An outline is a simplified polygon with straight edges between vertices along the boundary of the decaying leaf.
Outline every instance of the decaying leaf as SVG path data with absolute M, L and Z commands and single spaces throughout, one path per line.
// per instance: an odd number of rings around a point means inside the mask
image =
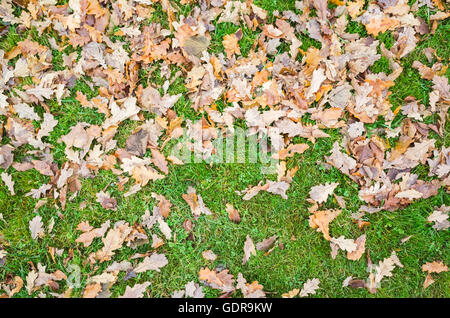
M 331 239 L 329 232 L 329 224 L 343 211 L 341 210 L 325 210 L 323 211 L 317 211 L 310 215 L 309 220 L 309 224 L 313 229 L 317 229 L 319 231 L 323 233 L 324 237 L 327 241 Z
M 111 197 L 109 193 L 106 193 L 102 191 L 96 194 L 97 199 L 96 201 L 101 204 L 101 206 L 105 209 L 113 210 L 113 211 L 117 210 L 117 201 L 115 198 Z
M 366 236 L 367 235 L 363 234 L 355 240 L 356 248 L 353 252 L 347 252 L 347 258 L 350 260 L 359 260 L 361 257 L 363 253 L 364 255 L 365 249 Z
M 44 230 L 41 216 L 37 215 L 30 221 L 29 226 L 29 228 L 31 232 L 31 236 L 33 239 L 37 239 L 39 237 L 44 235 Z
M 329 195 L 333 193 L 334 189 L 340 184 L 338 183 L 327 183 L 325 184 L 312 187 L 309 193 L 311 199 L 315 201 L 320 204 L 326 201 Z
M 110 225 L 109 221 L 104 222 L 100 228 L 95 228 L 95 230 L 92 226 L 91 227 L 87 221 L 79 223 L 76 229 L 83 232 L 76 240 L 77 243 L 83 243 L 84 247 L 88 247 L 96 237 L 103 237 Z
M 244 244 L 244 255 L 242 263 L 244 265 L 249 259 L 251 255 L 256 255 L 256 252 L 255 247 L 251 238 L 248 234 L 246 237 L 246 240 Z
M 158 272 L 159 272 L 161 268 L 168 264 L 168 261 L 164 254 L 159 254 L 155 252 L 150 256 L 145 257 L 143 261 L 139 264 L 137 266 L 134 270 L 137 273 L 146 272 L 144 271 L 154 270 Z
M 202 257 L 207 260 L 209 261 L 213 261 L 216 260 L 217 256 L 212 250 L 207 250 L 202 252 Z
M 147 131 L 143 129 L 139 129 L 139 130 L 131 135 L 126 141 L 126 150 L 131 153 L 141 157 L 145 154 L 147 146 L 148 140 L 148 133 Z
M 238 42 L 238 40 L 235 34 L 228 34 L 224 36 L 222 43 L 224 47 L 228 58 L 232 57 L 235 54 L 241 54 Z
M 1 174 L 1 178 L 7 187 L 11 195 L 15 195 L 14 186 L 14 181 L 13 181 L 11 176 L 5 172 L 2 172 Z
M 319 283 L 320 283 L 319 279 L 315 278 L 313 279 L 308 279 L 304 284 L 299 294 L 300 297 L 305 297 L 312 294 L 315 294 L 317 289 L 319 288 Z
M 272 236 L 256 244 L 256 248 L 257 250 L 261 250 L 266 251 L 270 249 L 275 242 L 277 238 L 277 236 L 275 235 Z
M 426 203 L 435 195 L 445 198 L 450 188 L 450 151 L 447 140 L 450 93 L 447 58 L 435 40 L 445 38 L 449 13 L 443 0 L 389 0 L 367 1 L 319 0 L 297 1 L 287 6 L 266 2 L 214 0 L 191 1 L 145 0 L 80 0 L 59 1 L 0 0 L 0 178 L 0 202 L 7 205 L 0 214 L 0 268 L 8 270 L 0 283 L 0 298 L 22 296 L 25 282 L 27 296 L 67 298 L 81 294 L 85 299 L 117 296 L 112 286 L 121 283 L 122 298 L 144 298 L 152 281 L 140 280 L 148 270 L 156 281 L 175 251 L 191 246 L 202 251 L 203 261 L 218 267 L 199 269 L 199 281 L 178 282 L 182 289 L 151 293 L 201 299 L 210 288 L 221 291 L 220 297 L 261 298 L 267 294 L 289 298 L 316 294 L 320 280 L 308 279 L 304 285 L 266 292 L 257 280 L 247 281 L 239 270 L 232 274 L 217 259 L 218 248 L 210 243 L 210 236 L 230 237 L 215 229 L 228 217 L 238 243 L 245 236 L 242 265 L 259 251 L 284 266 L 293 249 L 310 244 L 307 257 L 316 258 L 319 245 L 307 241 L 312 237 L 322 239 L 318 233 L 288 233 L 294 223 L 303 222 L 302 201 L 309 202 L 309 225 L 329 242 L 333 263 L 341 249 L 348 259 L 363 264 L 367 258 L 368 278 L 345 277 L 343 287 L 364 288 L 375 294 L 383 280 L 394 275 L 396 267 L 404 267 L 395 253 L 373 264 L 368 251 L 381 241 L 361 233 L 373 222 L 368 214 L 399 211 L 419 199 Z M 422 246 L 419 227 L 429 227 L 440 235 L 448 234 L 450 208 L 443 204 L 427 213 L 427 222 L 415 222 L 394 249 L 406 256 L 413 245 Z M 31 238 L 12 239 L 24 215 L 32 238 L 50 257 L 34 256 L 43 263 L 35 263 L 16 253 Z M 449 271 L 443 260 L 423 263 L 424 289 L 429 287 L 439 273 Z M 74 262 L 84 268 L 80 286 L 74 285 L 72 273 Z M 184 277 L 183 264 L 192 263 L 189 256 L 181 258 L 173 277 Z M 354 239 L 340 235 L 346 224 L 360 232 Z M 201 196 L 212 206 L 225 203 L 225 213 L 213 214 Z M 377 221 L 397 223 L 405 216 L 401 212 Z M 343 210 L 345 214 L 330 231 L 330 224 Z M 189 209 L 193 218 L 182 217 L 184 232 L 178 218 Z M 227 196 L 233 191 L 243 199 L 242 204 Z M 74 215 L 88 217 L 71 225 Z M 299 196 L 309 184 L 309 198 Z M 56 263 L 66 270 L 50 271 Z M 220 249 L 220 261 L 230 262 Z M 92 190 L 104 177 L 102 189 Z M 401 271 L 404 281 L 410 283 L 406 271 Z M 227 164 L 243 164 L 237 171 Z M 262 219 L 267 231 L 259 232 Z M 261 239 L 255 246 L 250 235 Z M 236 188 L 244 180 L 254 180 Z M 323 182 L 311 179 L 320 175 Z
M 241 219 L 238 210 L 234 208 L 231 204 L 226 204 L 226 210 L 228 214 L 228 217 L 232 222 L 239 223 L 241 222 Z
M 87 286 L 83 293 L 83 298 L 96 298 L 101 291 L 101 284 L 99 283 L 92 283 L 88 285 Z
M 448 267 L 441 261 L 436 261 L 432 262 L 429 262 L 422 265 L 422 271 L 430 273 L 437 273 L 446 272 L 448 271 Z
M 430 273 L 428 273 L 423 284 L 423 288 L 425 289 L 431 285 L 433 282 L 434 284 L 434 280 Z
M 141 284 L 135 284 L 133 287 L 127 286 L 125 292 L 122 296 L 119 296 L 119 298 L 142 298 L 144 295 L 144 293 L 147 288 L 150 284 L 150 282 L 145 282 Z
M 344 236 L 340 236 L 339 238 L 335 238 L 331 237 L 331 242 L 335 244 L 341 249 L 348 252 L 349 253 L 355 252 L 357 249 L 357 245 L 354 240 L 344 238 Z
M 183 48 L 188 54 L 196 56 L 197 58 L 201 58 L 203 54 L 203 53 L 208 47 L 210 43 L 209 39 L 203 36 L 191 36 L 186 39 L 184 43 Z
M 193 187 L 189 187 L 187 191 L 187 194 L 183 194 L 182 196 L 184 200 L 188 203 L 194 216 L 198 217 L 202 214 L 208 215 L 212 214 L 211 212 L 206 206 L 203 202 L 201 195 L 197 195 L 196 191 Z
M 96 252 L 95 258 L 101 262 L 107 261 L 111 259 L 111 257 L 115 254 L 115 250 L 121 248 L 125 240 L 128 235 L 132 230 L 127 223 L 119 225 L 112 229 L 111 228 L 103 239 L 102 237 L 102 241 L 104 245 L 102 249 Z
M 297 289 L 294 289 L 286 293 L 284 293 L 282 294 L 282 298 L 293 298 L 299 294 L 300 290 L 296 288 Z

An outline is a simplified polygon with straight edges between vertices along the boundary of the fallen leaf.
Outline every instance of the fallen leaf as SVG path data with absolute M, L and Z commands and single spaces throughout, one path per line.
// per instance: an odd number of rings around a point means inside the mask
M 168 264 L 168 260 L 164 254 L 159 254 L 155 252 L 150 256 L 145 257 L 143 261 L 139 264 L 137 266 L 134 271 L 137 273 L 145 272 L 150 270 L 154 270 L 158 272 L 159 272 L 161 268 Z
M 212 261 L 216 260 L 217 256 L 217 255 L 212 252 L 212 250 L 207 250 L 202 252 L 202 256 L 205 260 Z
M 448 267 L 441 261 L 432 261 L 434 262 L 429 262 L 422 265 L 422 271 L 430 273 L 437 273 L 446 272 L 448 271 Z
M 228 213 L 228 217 L 232 222 L 240 224 L 241 220 L 238 210 L 234 208 L 231 204 L 226 204 L 226 210 Z
M 319 288 L 319 283 L 320 283 L 319 279 L 315 278 L 313 279 L 308 279 L 303 286 L 303 287 L 300 292 L 299 296 L 301 297 L 305 297 L 312 294 L 315 294 L 317 289 Z
M 126 143 L 126 150 L 129 152 L 141 157 L 145 154 L 147 146 L 148 140 L 148 133 L 147 131 L 143 129 L 139 129 L 138 131 L 134 133 L 129 137 L 127 138 Z
M 15 195 L 14 186 L 15 183 L 14 182 L 9 174 L 5 172 L 2 172 L 1 174 L 1 178 L 7 187 L 11 195 Z
M 31 232 L 31 237 L 36 240 L 39 237 L 44 234 L 44 230 L 43 226 L 42 219 L 39 215 L 36 215 L 29 223 L 29 228 Z
M 340 249 L 348 252 L 349 253 L 355 252 L 357 249 L 357 245 L 354 240 L 350 239 L 345 239 L 345 237 L 343 236 L 339 236 L 341 237 L 335 238 L 331 237 L 331 242 L 337 245 Z M 352 255 L 351 253 L 352 257 L 356 257 L 359 251 L 357 253 L 353 254 Z
M 347 259 L 352 260 L 359 260 L 361 257 L 363 253 L 364 255 L 365 249 L 366 236 L 367 235 L 363 234 L 355 240 L 356 245 L 356 249 L 352 252 L 347 252 Z
M 298 289 L 294 289 L 286 293 L 284 293 L 282 294 L 282 298 L 293 298 L 299 294 L 300 290 Z
M 274 235 L 256 244 L 256 248 L 257 250 L 261 250 L 266 251 L 270 249 L 276 240 L 278 236 Z
M 246 240 L 244 244 L 244 256 L 242 262 L 243 266 L 248 261 L 251 255 L 256 255 L 256 252 L 255 247 L 251 238 L 248 234 L 246 237 Z
M 230 58 L 236 54 L 240 55 L 241 54 L 238 42 L 238 40 L 235 34 L 228 34 L 224 36 L 222 43 L 224 47 L 227 57 L 228 58 Z
M 119 296 L 119 298 L 143 298 L 144 295 L 143 295 L 145 291 L 150 284 L 150 282 L 145 282 L 141 284 L 135 284 L 133 287 L 127 286 L 125 292 L 122 296 Z
M 318 231 L 322 232 L 326 240 L 330 240 L 329 228 L 329 224 L 343 211 L 341 210 L 325 210 L 323 211 L 317 211 L 310 215 L 309 220 L 309 225 L 314 229 L 318 228 Z
M 96 298 L 101 291 L 101 284 L 99 283 L 93 283 L 88 285 L 87 284 L 86 288 L 83 293 L 83 298 Z
M 203 36 L 193 36 L 186 38 L 186 39 L 184 43 L 183 48 L 189 55 L 193 55 L 197 57 L 197 58 L 201 58 L 203 54 L 204 51 L 206 51 L 210 43 L 210 41 L 207 37 Z
M 320 204 L 326 201 L 329 195 L 333 193 L 334 189 L 340 184 L 338 183 L 325 183 L 324 185 L 320 185 L 312 187 L 309 193 L 311 199 L 315 201 Z
M 423 284 L 423 288 L 426 289 L 428 287 L 433 283 L 434 283 L 434 279 L 432 277 L 430 273 L 428 273 Z

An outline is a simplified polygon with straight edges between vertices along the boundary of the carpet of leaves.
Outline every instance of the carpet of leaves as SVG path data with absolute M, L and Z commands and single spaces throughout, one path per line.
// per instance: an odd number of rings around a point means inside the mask
M 337 288 L 356 297 L 372 297 L 397 275 L 406 285 L 410 274 L 421 286 L 399 286 L 403 296 L 415 296 L 438 285 L 431 296 L 448 297 L 448 236 L 450 203 L 449 72 L 449 12 L 442 0 L 355 0 L 251 1 L 195 0 L 0 0 L 0 281 L 0 297 L 127 297 L 281 297 L 342 296 Z M 278 163 L 271 174 L 261 172 L 262 164 L 217 164 L 216 140 L 233 135 L 238 126 L 257 139 Z M 389 253 L 373 258 L 370 252 L 381 248 L 395 222 L 405 222 L 397 240 L 389 240 Z M 177 146 L 184 146 L 195 163 L 173 154 Z M 265 279 L 277 273 L 291 283 L 279 286 Z M 303 255 L 291 256 L 290 247 L 302 243 Z M 289 271 L 302 266 L 310 267 L 299 276 Z M 321 255 L 308 251 L 311 245 L 320 246 Z M 259 231 L 261 221 L 270 231 Z M 291 230 L 297 221 L 302 231 Z M 271 264 L 258 263 L 273 257 Z

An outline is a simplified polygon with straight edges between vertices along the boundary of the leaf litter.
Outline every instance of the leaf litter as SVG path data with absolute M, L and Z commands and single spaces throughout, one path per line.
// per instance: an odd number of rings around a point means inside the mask
M 295 1 L 296 11 L 273 12 L 273 23 L 266 11 L 250 1 L 199 1 L 186 17 L 179 12 L 179 7 L 170 1 L 160 1 L 168 19 L 166 27 L 159 23 L 141 23 L 154 12 L 154 3 L 146 1 L 124 1 L 72 0 L 66 3 L 28 1 L 26 6 L 16 1 L 2 0 L 0 20 L 8 28 L 16 27 L 21 34 L 32 27 L 40 35 L 51 29 L 57 36 L 49 41 L 49 46 L 40 44 L 30 36 L 6 50 L 0 49 L 0 142 L 1 179 L 10 196 L 30 196 L 37 201 L 35 211 L 50 201 L 61 210 L 60 217 L 64 217 L 66 202 L 83 194 L 83 179 L 96 177 L 101 169 L 110 171 L 118 181 L 96 194 L 92 204 L 99 203 L 103 210 L 116 211 L 120 204 L 120 191 L 126 199 L 157 180 L 164 180 L 176 165 L 186 164 L 182 159 L 166 154 L 164 148 L 169 141 L 178 140 L 186 128 L 191 153 L 207 161 L 217 152 L 213 142 L 222 135 L 232 134 L 237 121 L 245 121 L 249 135 L 268 136 L 267 147 L 278 161 L 276 181 L 267 179 L 235 193 L 245 201 L 252 200 L 261 190 L 289 201 L 289 192 L 298 168 L 286 169 L 289 157 L 308 156 L 318 138 L 330 138 L 329 131 L 336 130 L 341 136 L 320 165 L 333 166 L 357 185 L 359 198 L 366 204 L 351 216 L 361 231 L 371 223 L 363 221 L 364 214 L 399 210 L 417 200 L 435 196 L 442 187 L 447 193 L 450 186 L 450 150 L 439 141 L 445 133 L 450 98 L 446 64 L 438 62 L 429 67 L 418 61 L 412 62 L 423 80 L 430 81 L 429 106 L 409 96 L 399 108 L 390 103 L 391 89 L 402 72 L 402 59 L 410 55 L 421 41 L 420 35 L 436 31 L 437 25 L 450 16 L 440 1 L 419 1 L 410 6 L 404 0 L 363 2 L 335 1 L 332 9 L 325 0 Z M 103 273 L 89 276 L 81 297 L 108 297 L 122 270 L 129 278 L 146 271 L 161 272 L 170 260 L 156 250 L 176 239 L 176 229 L 170 218 L 173 203 L 160 194 L 151 193 L 157 203 L 152 211 L 146 210 L 138 223 L 130 224 L 123 220 L 112 224 L 108 219 L 96 229 L 85 220 L 77 225 L 78 236 L 75 240 L 82 249 L 95 248 L 84 261 L 92 266 L 105 262 L 110 265 Z M 333 237 L 329 225 L 345 210 L 346 200 L 333 192 L 341 185 L 337 182 L 315 185 L 309 191 L 309 225 L 329 241 L 332 260 L 342 250 L 349 260 L 361 262 L 362 255 L 367 254 L 369 275 L 366 280 L 346 278 L 343 285 L 375 292 L 384 278 L 392 276 L 395 269 L 404 267 L 395 253 L 374 265 L 370 261 L 365 232 L 356 238 Z M 241 297 L 266 297 L 263 287 L 256 280 L 249 284 L 240 272 L 235 279 L 227 268 L 199 268 L 198 280 L 188 282 L 181 290 L 173 291 L 172 297 L 205 297 L 204 288 L 218 289 L 226 298 L 238 292 Z M 27 277 L 16 276 L 0 284 L 7 297 L 12 297 L 24 287 L 28 295 L 39 291 L 39 296 L 70 297 L 72 289 L 60 290 L 60 282 L 68 279 L 62 271 L 48 272 L 45 265 L 31 263 Z M 102 115 L 103 120 L 97 124 L 77 122 L 57 138 L 52 138 L 64 122 L 55 107 L 73 96 L 74 82 L 90 77 L 89 86 L 97 89 L 91 97 L 77 90 L 75 99 L 81 106 Z M 216 218 L 220 213 L 209 209 L 194 186 L 186 186 L 182 196 L 195 220 L 201 217 Z M 252 266 L 251 257 L 258 257 L 258 251 L 269 253 L 277 246 L 278 235 L 274 235 L 255 244 L 248 233 L 243 246 L 242 266 Z M 26 193 L 15 184 L 22 172 L 33 169 L 49 180 Z M 28 221 L 32 240 L 41 240 L 53 231 L 54 219 L 45 226 L 39 214 Z M 303 285 L 284 293 L 283 297 L 303 297 L 320 293 L 319 278 L 308 278 Z M 426 219 L 437 232 L 449 230 L 448 206 L 441 205 Z M 217 24 L 228 22 L 239 28 L 219 41 L 224 53 L 215 53 L 211 48 Z M 144 86 L 137 73 L 157 61 L 164 85 L 149 82 Z M 121 263 L 114 261 L 124 246 L 134 248 L 151 243 L 151 249 Z M 175 106 L 181 98 L 189 99 L 192 111 L 202 114 L 202 119 L 193 121 L 178 114 Z M 144 298 L 151 281 L 128 285 L 121 297 Z M 430 274 L 448 271 L 446 264 L 436 261 L 422 265 L 427 274 L 424 289 L 434 282 Z M 170 94 L 172 67 L 180 69 L 176 75 L 184 82 L 187 94 Z M 117 138 L 122 126 L 130 120 L 138 125 L 127 137 L 124 148 L 120 147 Z M 227 202 L 224 216 L 238 225 L 246 215 Z M 242 43 L 244 28 L 257 32 L 258 36 L 249 51 Z M 389 61 L 390 73 L 373 73 L 370 67 L 383 58 Z M 345 31 L 350 21 L 361 24 L 367 33 L 366 37 Z M 429 23 L 418 17 L 417 12 L 423 5 L 434 10 Z M 206 263 L 227 257 L 205 249 L 202 255 Z M 300 49 L 305 36 L 320 42 L 320 48 Z M 0 241 L 0 268 L 8 261 L 8 246 Z M 393 43 L 389 48 L 376 37 L 388 31 L 393 34 Z M 428 178 L 422 179 L 413 171 L 422 165 L 429 169 Z M 341 210 L 324 208 L 329 197 L 337 199 Z M 62 52 L 63 68 L 55 68 L 55 52 Z M 369 128 L 381 118 L 385 123 L 373 134 Z M 63 162 L 55 162 L 56 149 L 63 149 Z M 196 223 L 188 220 L 182 225 L 189 233 Z M 216 100 L 223 100 L 228 106 L 218 111 Z M 424 51 L 431 62 L 434 54 L 431 49 Z M 279 54 L 280 44 L 287 45 L 288 51 Z M 424 119 L 430 116 L 438 118 L 435 124 Z M 296 143 L 296 137 L 301 137 L 309 143 Z M 74 49 L 72 53 L 65 53 L 68 46 Z

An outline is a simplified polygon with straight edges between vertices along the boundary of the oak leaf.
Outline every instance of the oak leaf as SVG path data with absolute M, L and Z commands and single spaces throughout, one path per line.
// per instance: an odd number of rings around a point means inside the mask
M 437 273 L 446 272 L 448 271 L 448 267 L 441 261 L 432 261 L 434 262 L 429 262 L 422 265 L 422 271 L 430 273 Z
M 241 54 L 239 46 L 238 40 L 235 34 L 229 34 L 225 35 L 223 40 L 222 43 L 224 47 L 227 57 L 228 58 L 230 58 L 236 54 L 240 55 Z
M 319 283 L 320 283 L 319 279 L 315 278 L 313 279 L 308 279 L 303 286 L 303 287 L 300 292 L 299 296 L 301 297 L 305 297 L 312 294 L 315 294 L 317 289 L 319 288 Z

